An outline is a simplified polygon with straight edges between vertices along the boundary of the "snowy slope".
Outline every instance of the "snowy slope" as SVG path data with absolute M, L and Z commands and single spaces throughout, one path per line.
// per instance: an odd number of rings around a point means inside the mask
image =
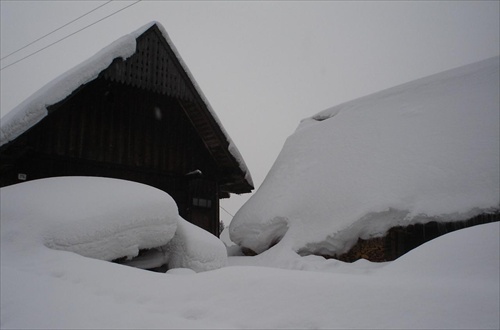
M 330 108 L 302 121 L 295 133 L 288 138 L 280 154 L 261 187 L 237 213 L 229 226 L 231 240 L 258 253 L 279 241 L 281 247 L 306 254 L 320 250 L 332 254 L 346 252 L 360 237 L 364 239 L 383 235 L 389 227 L 419 222 L 463 220 L 482 212 L 499 208 L 500 197 L 499 70 L 499 56 L 490 59 L 427 77 Z

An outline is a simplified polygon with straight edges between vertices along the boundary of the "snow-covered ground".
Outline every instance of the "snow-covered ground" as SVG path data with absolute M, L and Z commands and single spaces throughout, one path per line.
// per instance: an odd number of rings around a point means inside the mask
M 40 226 L 31 220 L 24 226 L 20 225 L 29 212 L 23 212 L 23 205 L 16 205 L 20 217 L 14 217 L 16 212 L 1 215 L 1 328 L 42 328 L 47 329 L 104 328 L 209 328 L 213 329 L 256 328 L 342 328 L 398 328 L 435 329 L 439 328 L 496 329 L 500 326 L 500 270 L 499 222 L 478 226 L 448 234 L 423 245 L 391 263 L 375 264 L 363 260 L 350 264 L 313 256 L 301 257 L 288 250 L 270 250 L 256 257 L 229 257 L 229 266 L 216 270 L 197 273 L 183 268 L 170 270 L 166 273 L 156 273 L 83 256 L 72 252 L 50 249 L 39 240 Z M 60 203 L 47 205 L 47 212 L 38 216 L 39 221 L 51 220 L 44 216 L 65 207 Z M 2 213 L 14 200 L 4 198 L 6 188 L 2 188 Z M 75 233 L 73 226 L 66 233 Z M 74 212 L 77 218 L 84 213 Z
M 333 107 L 304 120 L 288 139 L 264 182 L 249 200 L 236 214 L 230 225 L 229 232 L 232 241 L 257 253 L 261 253 L 278 242 L 273 249 L 287 249 L 305 254 L 316 253 L 327 255 L 341 254 L 348 251 L 359 237 L 366 239 L 382 236 L 392 227 L 432 221 L 451 221 L 464 220 L 481 213 L 500 209 L 500 145 L 499 56 L 490 59 L 427 77 Z

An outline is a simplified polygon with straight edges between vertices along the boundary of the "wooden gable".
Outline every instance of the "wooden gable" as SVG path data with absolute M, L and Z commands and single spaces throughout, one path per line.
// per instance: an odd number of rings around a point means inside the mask
M 182 217 L 217 235 L 219 222 L 219 199 L 234 193 L 249 193 L 253 188 L 245 167 L 229 149 L 230 141 L 214 114 L 157 25 L 153 25 L 137 37 L 136 52 L 125 60 L 117 58 L 93 80 L 82 85 L 61 101 L 47 106 L 47 115 L 40 121 L 27 129 L 16 138 L 0 147 L 0 186 L 41 178 L 73 175 L 112 177 L 144 183 L 164 190 L 172 196 L 177 204 Z
M 247 193 L 253 190 L 252 183 L 247 181 L 243 172 L 240 167 L 238 161 L 229 151 L 229 142 L 204 100 L 197 90 L 188 74 L 184 69 L 170 46 L 157 26 L 153 25 L 137 39 L 137 52 L 125 61 L 119 59 L 115 60 L 100 76 L 109 81 L 121 83 L 175 98 L 195 128 L 219 168 L 221 187 L 224 191 L 236 193 Z

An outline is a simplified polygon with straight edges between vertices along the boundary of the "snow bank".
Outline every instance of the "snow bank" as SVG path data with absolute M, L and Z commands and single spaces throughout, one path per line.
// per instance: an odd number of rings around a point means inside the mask
M 483 286 L 487 289 L 500 292 L 500 222 L 489 224 L 481 225 L 449 233 L 422 245 L 387 265 L 380 273 L 381 276 L 390 276 L 394 274 L 423 281 L 440 278 L 444 281 L 469 281 L 475 285 Z M 476 241 L 477 236 L 482 238 Z
M 147 249 L 167 244 L 174 236 L 177 226 L 178 210 L 175 202 L 168 194 L 158 189 L 134 182 L 107 178 L 87 177 L 57 177 L 26 182 L 0 189 L 1 204 L 2 248 L 12 248 L 15 255 L 19 251 L 40 249 L 42 244 L 53 249 L 74 252 L 83 256 L 109 261 L 121 257 L 135 257 L 141 249 Z
M 121 264 L 144 269 L 151 269 L 163 266 L 165 265 L 168 270 L 177 269 L 190 269 L 196 272 L 202 272 L 221 268 L 227 264 L 227 253 L 223 242 L 210 233 L 188 222 L 179 216 L 177 222 L 177 229 L 173 238 L 165 245 L 141 252 L 139 256 L 130 260 L 120 261 Z
M 227 267 L 209 272 L 197 273 L 184 269 L 175 269 L 163 274 L 150 272 L 41 247 L 36 252 L 13 256 L 4 249 L 15 243 L 1 240 L 1 311 L 0 328 L 51 329 L 154 329 L 204 328 L 209 329 L 278 329 L 282 328 L 307 329 L 498 329 L 500 325 L 499 253 L 498 242 L 500 223 L 495 223 L 470 228 L 445 235 L 421 246 L 392 263 L 385 264 L 377 270 L 369 262 L 346 264 L 338 261 L 334 264 L 325 263 L 323 271 L 298 271 L 252 266 L 255 257 L 235 257 L 241 266 Z M 314 265 L 307 256 L 303 263 L 319 269 L 319 257 L 315 257 Z
M 305 254 L 318 252 L 335 254 L 346 252 L 360 237 L 365 239 L 382 235 L 392 226 L 431 221 L 452 221 L 466 219 L 483 212 L 499 208 L 500 196 L 499 71 L 499 57 L 490 59 L 421 79 L 333 107 L 302 121 L 295 133 L 288 138 L 279 156 L 260 188 L 236 214 L 230 225 L 230 239 L 243 247 L 261 253 L 278 242 L 287 248 Z
M 165 247 L 165 252 L 168 257 L 168 269 L 179 268 L 188 268 L 198 272 L 213 270 L 226 266 L 227 260 L 227 256 L 226 249 L 223 242 L 210 233 L 194 225 L 179 217 L 177 230 L 173 238 Z
M 115 179 L 96 177 L 59 177 L 31 181 L 6 187 L 0 189 L 1 204 L 2 250 L 7 249 L 9 258 L 20 253 L 32 253 L 46 247 L 53 249 L 73 252 L 86 257 L 109 261 L 125 257 L 130 260 L 121 263 L 138 268 L 150 269 L 166 265 L 170 268 L 189 268 L 197 272 L 217 269 L 227 265 L 227 255 L 225 247 L 220 239 L 179 217 L 176 202 L 166 193 L 158 189 L 138 183 Z
M 242 256 L 244 255 L 239 246 L 230 240 L 229 233 L 229 227 L 225 227 L 223 231 L 222 231 L 220 235 L 220 239 L 224 244 L 226 247 L 228 257 L 229 256 Z

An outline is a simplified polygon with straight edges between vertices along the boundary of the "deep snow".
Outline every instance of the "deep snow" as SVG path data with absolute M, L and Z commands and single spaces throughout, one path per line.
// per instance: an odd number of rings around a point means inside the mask
M 296 328 L 363 328 L 367 329 L 388 328 L 435 329 L 439 328 L 496 329 L 500 326 L 499 247 L 500 223 L 492 223 L 450 233 L 419 247 L 391 263 L 375 264 L 365 261 L 348 264 L 333 260 L 323 260 L 319 257 L 301 257 L 292 253 L 270 255 L 265 253 L 256 257 L 230 257 L 230 266 L 216 270 L 200 273 L 182 269 L 171 270 L 165 274 L 156 273 L 85 257 L 70 252 L 47 249 L 43 246 L 12 255 L 12 247 L 19 247 L 12 241 L 1 241 L 1 328 L 43 328 L 48 329 L 103 328 L 212 328 Z M 279 263 L 285 269 L 271 268 Z M 11 227 L 2 225 L 2 231 Z M 297 267 L 308 270 L 298 271 Z
M 205 271 L 226 264 L 224 244 L 213 236 L 179 219 L 173 201 L 163 191 L 137 183 L 105 178 L 68 177 L 37 180 L 0 189 L 1 232 L 0 243 L 0 328 L 20 328 L 66 329 L 77 328 L 149 328 L 267 328 L 430 328 L 486 328 L 497 329 L 500 325 L 500 223 L 487 224 L 451 233 L 425 244 L 390 263 L 373 263 L 363 260 L 350 264 L 314 256 L 301 257 L 283 245 L 254 257 L 231 257 L 226 267 L 215 270 L 196 273 L 201 265 Z M 131 253 L 130 245 L 137 245 L 134 250 L 161 235 L 172 236 L 171 227 L 176 218 L 177 224 L 175 236 L 159 249 L 176 255 L 171 261 L 175 267 L 192 267 L 171 269 L 166 273 L 157 273 L 97 259 L 110 259 L 114 257 L 96 251 L 121 251 L 118 255 Z M 49 248 L 52 238 L 70 243 L 64 250 Z M 93 251 L 92 258 L 86 257 L 86 249 L 77 246 L 79 242 Z
M 499 56 L 490 59 L 427 77 L 330 108 L 302 121 L 298 128 L 288 139 L 264 182 L 249 200 L 236 214 L 229 227 L 230 239 L 240 245 L 260 253 L 279 241 L 275 248 L 296 251 L 302 254 L 317 253 L 334 255 L 346 252 L 360 237 L 366 239 L 383 235 L 392 226 L 433 221 L 451 221 L 462 220 L 500 208 L 500 147 Z
M 210 233 L 196 226 L 181 218 L 179 218 L 177 230 L 172 240 L 165 247 L 169 260 L 168 264 L 169 268 L 188 268 L 198 272 L 213 270 L 226 266 L 227 262 L 227 256 L 226 249 L 223 242 L 218 239 Z
M 224 244 L 213 235 L 189 223 L 179 216 L 176 203 L 168 194 L 158 189 L 138 183 L 117 179 L 93 177 L 58 177 L 31 181 L 6 187 L 0 189 L 1 205 L 0 213 L 1 221 L 2 258 L 15 258 L 19 254 L 46 252 L 46 248 L 73 252 L 86 257 L 109 261 L 121 258 L 129 259 L 125 263 L 139 268 L 150 269 L 165 265 L 169 268 L 189 268 L 197 272 L 217 269 L 227 265 L 227 256 Z M 137 258 L 140 250 L 147 250 Z
M 108 178 L 86 177 L 58 177 L 25 182 L 0 189 L 1 207 L 1 228 L 2 250 L 6 255 L 15 254 L 19 251 L 39 251 L 43 245 L 53 249 L 71 251 L 84 256 L 108 261 L 122 257 L 135 257 L 141 249 L 146 249 L 165 245 L 173 238 L 176 231 L 178 214 L 177 205 L 168 194 L 158 189 L 138 183 Z

